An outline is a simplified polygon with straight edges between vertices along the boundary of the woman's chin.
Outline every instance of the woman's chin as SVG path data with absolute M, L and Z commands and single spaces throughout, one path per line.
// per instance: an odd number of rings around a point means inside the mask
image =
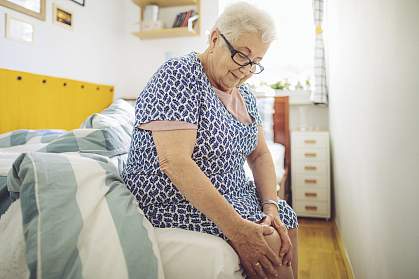
M 224 86 L 228 89 L 230 89 L 237 86 L 239 84 L 240 80 L 236 79 L 232 80 L 234 79 L 230 79 L 224 82 L 223 83 Z

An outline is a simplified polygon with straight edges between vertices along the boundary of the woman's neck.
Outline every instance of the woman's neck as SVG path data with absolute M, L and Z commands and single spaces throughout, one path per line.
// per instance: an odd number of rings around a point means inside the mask
M 198 55 L 199 60 L 200 60 L 206 74 L 212 86 L 222 91 L 227 93 L 231 93 L 232 89 L 233 88 L 225 88 L 220 85 L 216 80 L 214 74 L 214 64 L 211 59 L 208 49 L 202 53 Z

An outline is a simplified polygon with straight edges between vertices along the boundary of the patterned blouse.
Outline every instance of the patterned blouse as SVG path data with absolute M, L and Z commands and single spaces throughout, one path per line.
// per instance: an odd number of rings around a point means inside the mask
M 261 125 L 261 119 L 257 111 L 255 98 L 247 85 L 240 85 L 239 91 L 245 102 L 248 112 L 252 119 L 250 124 L 242 123 L 231 114 L 216 95 L 212 86 L 196 53 L 191 53 L 182 57 L 170 59 L 159 68 L 138 97 L 136 104 L 136 118 L 128 160 L 122 176 L 127 186 L 139 202 L 141 208 L 153 226 L 162 228 L 173 227 L 208 233 L 225 238 L 221 230 L 208 218 L 184 198 L 170 179 L 160 168 L 156 147 L 153 140 L 151 131 L 139 128 L 140 125 L 152 121 L 182 121 L 197 125 L 197 137 L 192 158 L 215 187 L 243 218 L 257 222 L 264 217 L 254 182 L 249 180 L 245 175 L 244 164 L 247 157 L 255 148 L 257 144 L 258 125 Z M 288 228 L 294 228 L 298 226 L 294 211 L 284 201 L 279 200 L 280 218 Z

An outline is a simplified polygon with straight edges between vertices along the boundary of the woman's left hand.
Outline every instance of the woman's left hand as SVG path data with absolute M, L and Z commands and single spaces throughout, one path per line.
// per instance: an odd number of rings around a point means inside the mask
M 288 234 L 288 231 L 285 224 L 280 220 L 279 215 L 280 214 L 276 213 L 265 212 L 266 216 L 261 223 L 261 224 L 265 224 L 274 227 L 280 236 L 281 240 L 281 247 L 279 255 L 280 259 L 284 265 L 290 266 L 293 255 L 292 252 L 292 246 L 290 238 Z

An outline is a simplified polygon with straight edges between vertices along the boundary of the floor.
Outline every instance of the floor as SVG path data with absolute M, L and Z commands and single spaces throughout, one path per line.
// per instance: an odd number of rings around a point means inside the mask
M 299 249 L 299 279 L 348 279 L 342 256 L 338 248 L 338 241 L 335 233 L 335 229 L 333 221 L 327 221 L 323 219 L 305 218 L 299 217 Z

